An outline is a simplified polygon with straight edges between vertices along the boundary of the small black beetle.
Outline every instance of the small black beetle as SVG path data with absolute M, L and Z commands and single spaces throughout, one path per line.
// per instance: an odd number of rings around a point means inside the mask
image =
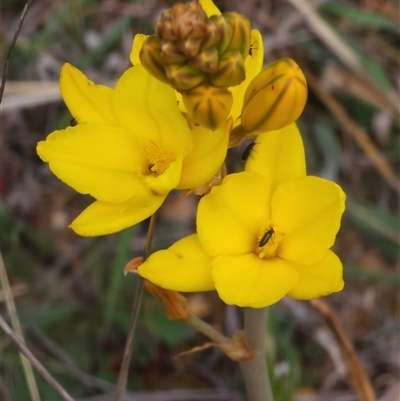
M 260 247 L 262 247 L 267 244 L 269 240 L 274 232 L 274 231 L 275 230 L 271 229 L 265 233 L 261 239 L 258 245 Z

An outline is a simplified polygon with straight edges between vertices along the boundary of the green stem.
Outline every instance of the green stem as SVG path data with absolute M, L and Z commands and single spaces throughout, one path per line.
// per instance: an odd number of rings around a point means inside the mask
M 188 318 L 184 322 L 217 343 L 223 344 L 228 343 L 232 340 L 229 338 L 224 336 L 207 323 L 190 313 Z
M 248 308 L 244 308 L 244 344 L 248 350 L 258 350 L 257 356 L 248 362 L 241 362 L 240 367 L 244 378 L 247 394 L 247 401 L 274 401 L 266 364 L 265 345 L 267 322 L 267 308 L 258 309 Z

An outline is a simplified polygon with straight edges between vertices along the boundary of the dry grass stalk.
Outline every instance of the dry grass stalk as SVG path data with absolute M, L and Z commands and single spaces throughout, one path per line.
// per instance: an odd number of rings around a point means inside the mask
M 400 183 L 394 171 L 385 158 L 379 150 L 370 139 L 364 129 L 361 128 L 347 113 L 343 106 L 325 89 L 323 87 L 315 76 L 309 71 L 303 68 L 309 85 L 312 90 L 320 99 L 342 127 L 345 132 L 352 136 L 360 147 L 367 155 L 389 185 L 399 193 L 400 193 Z
M 376 401 L 376 397 L 370 381 L 363 368 L 359 360 L 353 345 L 342 327 L 333 310 L 329 306 L 328 304 L 320 299 L 315 299 L 309 302 L 323 317 L 328 326 L 331 328 L 341 347 L 342 353 L 352 380 L 355 389 L 359 397 L 359 401 Z

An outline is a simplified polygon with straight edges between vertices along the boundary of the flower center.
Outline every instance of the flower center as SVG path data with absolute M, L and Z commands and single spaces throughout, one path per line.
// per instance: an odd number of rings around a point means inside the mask
M 273 229 L 271 225 L 268 225 L 263 227 L 258 236 L 256 246 L 255 253 L 261 258 L 272 258 L 276 256 L 278 247 L 282 240 L 284 236 L 284 234 L 277 232 Z
M 156 142 L 151 141 L 149 145 L 144 147 L 143 150 L 147 161 L 147 165 L 144 174 L 152 174 L 156 176 L 161 175 L 167 169 L 169 165 L 174 159 L 170 152 L 162 143 Z

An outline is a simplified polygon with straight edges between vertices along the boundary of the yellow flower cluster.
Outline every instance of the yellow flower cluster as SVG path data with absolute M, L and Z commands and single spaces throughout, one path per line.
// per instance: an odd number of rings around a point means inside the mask
M 344 208 L 345 195 L 338 184 L 307 175 L 302 139 L 295 123 L 304 108 L 307 96 L 307 85 L 301 69 L 292 59 L 279 60 L 262 69 L 263 57 L 262 37 L 257 30 L 252 30 L 246 18 L 234 13 L 221 14 L 211 0 L 176 5 L 156 24 L 156 36 L 135 36 L 130 59 L 133 65 L 119 79 L 114 89 L 91 82 L 76 68 L 67 64 L 61 69 L 60 84 L 62 96 L 76 123 L 66 129 L 53 132 L 37 146 L 38 154 L 59 178 L 80 193 L 91 195 L 96 200 L 71 223 L 71 228 L 80 235 L 92 236 L 112 233 L 141 222 L 159 209 L 170 191 L 176 189 L 203 194 L 197 213 L 197 232 L 177 242 L 168 249 L 154 253 L 138 269 L 138 273 L 153 283 L 167 289 L 179 291 L 201 291 L 216 290 L 224 302 L 241 306 L 264 307 L 286 296 L 301 299 L 309 299 L 341 290 L 343 286 L 341 262 L 331 250 Z M 228 147 L 237 145 L 244 137 L 256 136 L 256 140 L 246 151 L 245 171 L 216 179 L 221 173 Z

